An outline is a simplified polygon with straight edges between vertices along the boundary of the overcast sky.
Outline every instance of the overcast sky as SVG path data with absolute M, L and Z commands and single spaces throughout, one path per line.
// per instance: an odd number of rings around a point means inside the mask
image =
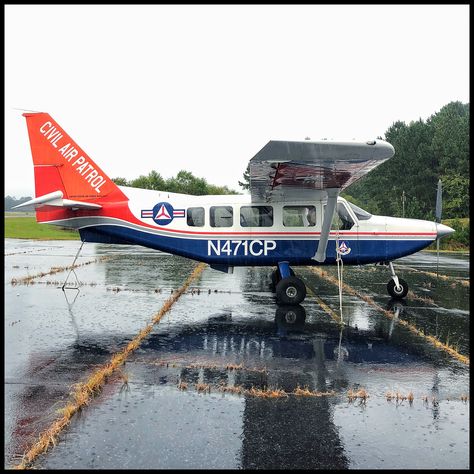
M 155 169 L 167 179 L 183 168 L 212 183 L 236 189 L 249 160 L 271 139 L 371 139 L 383 135 L 394 121 L 424 120 L 451 101 L 469 102 L 469 5 L 320 6 L 316 5 L 202 6 L 5 5 L 5 193 L 18 197 L 34 194 L 33 168 L 25 120 L 17 108 L 48 112 L 109 176 L 131 179 Z

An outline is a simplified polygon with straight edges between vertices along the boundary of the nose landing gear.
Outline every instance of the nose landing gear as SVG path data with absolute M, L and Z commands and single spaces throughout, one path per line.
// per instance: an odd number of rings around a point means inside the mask
M 407 295 L 408 291 L 408 285 L 406 281 L 402 279 L 397 276 L 394 270 L 393 263 L 391 262 L 387 262 L 390 268 L 392 279 L 388 282 L 387 287 L 388 292 L 391 297 L 399 299 L 403 298 Z

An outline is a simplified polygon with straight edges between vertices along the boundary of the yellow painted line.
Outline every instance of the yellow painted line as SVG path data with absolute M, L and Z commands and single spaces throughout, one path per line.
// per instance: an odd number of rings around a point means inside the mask
M 63 429 L 69 424 L 73 415 L 82 408 L 89 404 L 94 395 L 100 392 L 102 387 L 110 376 L 122 365 L 130 354 L 137 349 L 145 337 L 151 332 L 154 325 L 158 323 L 165 314 L 170 310 L 172 306 L 186 290 L 189 286 L 202 272 L 206 266 L 204 263 L 199 263 L 182 286 L 167 299 L 158 313 L 153 318 L 151 322 L 143 329 L 138 334 L 123 350 L 115 354 L 109 363 L 97 369 L 89 378 L 86 382 L 77 384 L 74 393 L 72 394 L 73 400 L 60 410 L 62 416 L 40 435 L 38 441 L 24 454 L 21 462 L 17 465 L 13 466 L 14 469 L 26 469 L 41 454 L 47 451 L 51 446 L 55 446 L 58 440 L 58 436 Z
M 400 325 L 404 326 L 413 333 L 428 341 L 437 348 L 443 350 L 461 362 L 467 365 L 470 365 L 470 361 L 469 357 L 463 355 L 448 345 L 443 343 L 433 336 L 426 334 L 407 321 L 398 318 L 397 321 Z M 345 283 L 342 284 L 345 291 L 362 299 L 382 313 L 390 319 L 395 318 L 395 314 L 383 308 L 372 300 L 373 299 L 366 295 L 360 293 Z M 327 272 L 317 267 L 308 267 L 312 272 L 332 283 L 339 288 L 338 280 Z
M 315 295 L 315 298 L 323 310 L 334 320 L 339 324 L 342 324 L 340 315 L 337 313 L 331 308 L 319 297 Z
M 339 324 L 342 324 L 340 315 L 330 308 L 319 296 L 315 294 L 311 287 L 307 284 L 306 283 L 306 287 L 309 293 L 313 296 L 324 311 L 334 320 Z

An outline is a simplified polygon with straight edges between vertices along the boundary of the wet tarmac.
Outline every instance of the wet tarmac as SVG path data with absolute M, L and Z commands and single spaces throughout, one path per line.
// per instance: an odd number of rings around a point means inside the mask
M 391 300 L 385 292 L 390 270 L 382 266 L 344 267 L 343 282 L 372 299 L 375 304 L 343 292 L 343 328 L 337 322 L 339 299 L 337 286 L 305 267 L 295 269 L 309 287 L 307 300 L 298 308 L 278 307 L 270 290 L 270 268 L 237 268 L 229 275 L 206 268 L 92 402 L 71 420 L 55 447 L 36 459 L 32 467 L 43 469 L 216 468 L 307 469 L 397 469 L 424 468 L 469 469 L 469 366 L 399 323 L 404 321 L 469 357 L 469 256 L 440 254 L 439 273 L 447 278 L 436 278 L 436 254 L 422 252 L 398 261 L 399 276 L 408 282 L 412 291 L 403 303 Z M 172 292 L 181 286 L 194 267 L 196 262 L 138 247 L 85 244 L 69 283 L 79 282 L 79 290 L 60 290 L 70 270 L 60 270 L 72 264 L 79 242 L 38 242 L 5 239 L 5 468 L 18 464 L 24 451 L 51 425 L 70 396 L 74 384 L 85 381 L 98 366 L 105 364 L 148 324 Z M 379 307 L 389 311 L 394 317 L 390 319 Z M 336 269 L 325 268 L 333 277 Z

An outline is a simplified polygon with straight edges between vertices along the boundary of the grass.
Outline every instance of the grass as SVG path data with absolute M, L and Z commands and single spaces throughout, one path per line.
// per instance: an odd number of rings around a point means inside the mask
M 457 221 L 464 227 L 468 227 L 469 225 L 470 218 L 468 217 L 464 218 L 455 218 L 442 220 L 442 223 L 449 226 L 452 226 L 455 221 Z
M 80 240 L 79 232 L 74 230 L 65 230 L 62 228 L 57 226 L 46 224 L 38 224 L 35 217 L 7 217 L 4 219 L 5 227 L 5 238 L 27 239 L 48 240 Z
M 355 391 L 351 389 L 350 389 L 347 394 L 349 402 L 351 402 L 355 400 L 356 399 L 360 399 L 364 404 L 369 396 L 367 392 L 364 388 L 359 389 L 361 390 Z

